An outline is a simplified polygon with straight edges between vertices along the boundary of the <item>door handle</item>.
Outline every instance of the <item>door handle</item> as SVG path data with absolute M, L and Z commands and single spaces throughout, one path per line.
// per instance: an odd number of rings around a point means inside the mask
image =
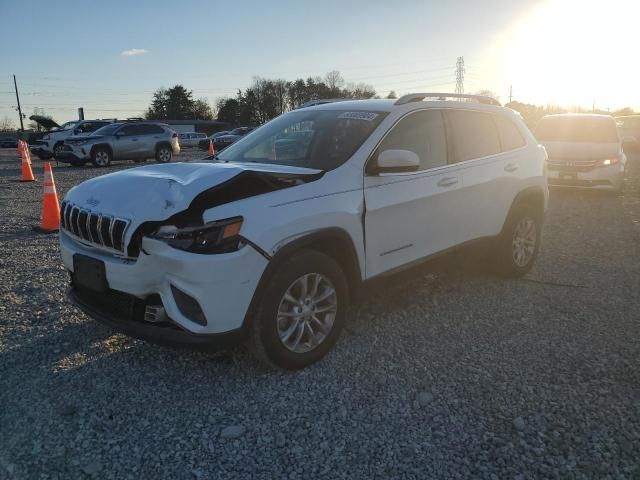
M 516 164 L 510 163 L 504 167 L 504 171 L 511 173 L 516 171 L 518 168 L 518 166 Z
M 445 177 L 440 180 L 437 183 L 438 186 L 447 187 L 451 186 L 457 183 L 459 183 L 458 182 L 457 178 L 453 177 Z
M 138 141 L 138 138 L 134 138 L 132 139 L 130 140 L 132 141 Z

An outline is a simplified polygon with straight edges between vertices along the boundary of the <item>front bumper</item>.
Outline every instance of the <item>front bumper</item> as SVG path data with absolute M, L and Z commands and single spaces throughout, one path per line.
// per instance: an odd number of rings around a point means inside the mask
M 577 187 L 601 189 L 621 189 L 623 184 L 625 173 L 625 167 L 623 163 L 619 163 L 611 166 L 596 167 L 588 171 L 570 171 L 554 169 L 549 168 L 547 172 L 547 179 L 550 186 L 558 186 Z
M 53 156 L 53 152 L 51 151 L 47 142 L 41 140 L 37 140 L 29 145 L 31 153 L 38 156 L 40 158 L 50 158 Z
M 170 326 L 159 326 L 149 323 L 132 319 L 98 307 L 92 298 L 95 294 L 77 288 L 72 285 L 67 289 L 67 297 L 71 302 L 91 317 L 112 328 L 133 337 L 164 345 L 210 351 L 229 348 L 242 342 L 246 337 L 246 329 L 242 327 L 236 330 L 218 334 L 202 335 L 192 334 L 186 331 L 177 329 Z
M 78 242 L 61 230 L 60 235 L 61 253 L 64 265 L 72 273 L 74 269 L 73 255 L 79 254 L 103 261 L 109 290 L 99 295 L 106 295 L 122 293 L 145 302 L 159 298 L 169 320 L 187 334 L 199 336 L 224 333 L 241 329 L 258 283 L 269 261 L 249 245 L 235 252 L 216 255 L 200 255 L 177 250 L 160 241 L 145 238 L 138 259 L 116 257 L 92 247 Z M 188 317 L 181 299 L 176 297 L 176 289 L 195 300 L 205 318 L 204 322 Z M 93 310 L 104 311 L 107 304 L 94 303 Z M 99 320 L 103 314 L 97 315 L 90 314 Z
M 82 161 L 86 162 L 90 160 L 90 146 L 80 145 L 73 145 L 65 144 L 66 149 L 56 155 L 56 160 L 63 162 Z

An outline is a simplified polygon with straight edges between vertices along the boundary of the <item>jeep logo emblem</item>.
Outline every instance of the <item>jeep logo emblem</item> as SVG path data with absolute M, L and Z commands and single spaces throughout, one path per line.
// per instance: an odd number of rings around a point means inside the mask
M 94 208 L 96 206 L 101 202 L 93 197 L 93 196 L 86 200 L 86 203 Z

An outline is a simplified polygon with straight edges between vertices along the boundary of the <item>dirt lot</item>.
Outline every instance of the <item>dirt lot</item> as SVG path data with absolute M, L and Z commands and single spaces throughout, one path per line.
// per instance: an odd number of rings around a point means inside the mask
M 628 183 L 622 196 L 571 190 L 552 191 L 541 254 L 533 271 L 524 280 L 503 280 L 481 270 L 464 256 L 444 259 L 372 287 L 334 351 L 321 363 L 295 374 L 264 370 L 241 348 L 229 354 L 208 355 L 156 346 L 119 335 L 85 316 L 63 299 L 68 277 L 59 260 L 56 236 L 32 232 L 39 219 L 42 183 L 18 184 L 19 164 L 14 150 L 0 150 L 0 362 L 0 478 L 374 478 L 640 478 L 640 158 L 631 158 Z M 107 170 L 61 166 L 54 171 L 60 199 L 75 184 Z M 36 177 L 42 180 L 42 162 L 34 161 Z M 108 171 L 134 166 L 127 162 Z

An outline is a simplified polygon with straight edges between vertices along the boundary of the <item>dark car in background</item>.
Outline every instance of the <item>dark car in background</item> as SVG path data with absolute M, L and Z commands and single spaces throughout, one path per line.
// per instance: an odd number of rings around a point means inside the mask
M 229 134 L 232 131 L 228 130 L 223 130 L 225 131 L 219 131 L 212 134 L 206 138 L 199 141 L 198 146 L 200 149 L 204 150 L 208 150 L 210 141 L 215 141 L 215 139 L 221 136 Z
M 215 151 L 220 151 L 239 140 L 241 138 L 255 129 L 254 127 L 239 127 L 234 129 L 230 132 L 228 134 L 219 136 L 213 139 L 213 143 Z
M 17 148 L 17 134 L 15 133 L 0 133 L 0 148 Z

